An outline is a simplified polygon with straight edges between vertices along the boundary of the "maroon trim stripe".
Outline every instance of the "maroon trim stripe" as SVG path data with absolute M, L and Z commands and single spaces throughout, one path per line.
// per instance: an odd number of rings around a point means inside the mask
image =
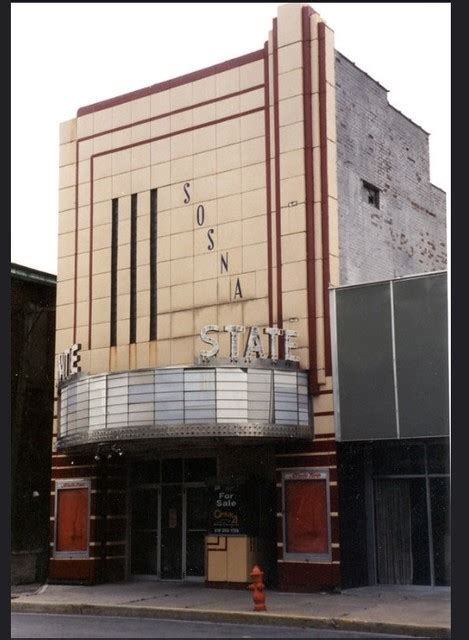
M 275 171 L 275 205 L 276 227 L 276 250 L 277 264 L 276 268 L 277 278 L 277 326 L 283 329 L 283 312 L 282 289 L 281 234 L 281 193 L 280 170 L 280 135 L 279 112 L 279 82 L 278 59 L 278 22 L 276 17 L 273 21 L 273 64 L 274 112 Z M 279 358 L 284 359 L 284 347 L 283 342 L 280 342 L 279 349 Z
M 77 112 L 77 116 L 81 116 L 122 104 L 129 101 L 144 97 L 191 82 L 204 78 L 263 59 L 264 55 L 264 50 L 262 49 L 257 51 L 199 70 L 165 81 L 131 92 L 116 97 L 79 108 Z
M 75 175 L 76 179 L 75 192 L 75 262 L 74 285 L 74 310 L 73 329 L 74 343 L 76 340 L 77 296 L 77 289 L 78 235 L 78 208 L 79 204 L 78 199 L 79 163 L 79 144 L 84 141 L 119 131 L 142 124 L 180 113 L 216 102 L 234 97 L 263 88 L 263 83 L 243 90 L 212 99 L 204 101 L 182 108 L 128 124 L 117 127 L 77 139 L 76 152 L 76 156 L 75 160 L 76 164 Z
M 93 229 L 93 210 L 94 206 L 93 199 L 93 173 L 94 159 L 109 154 L 168 138 L 186 133 L 209 126 L 213 126 L 226 121 L 245 116 L 265 110 L 264 106 L 252 109 L 243 112 L 204 123 L 159 136 L 104 151 L 92 155 L 90 159 L 90 178 L 91 182 L 90 195 L 90 270 L 89 277 L 90 281 L 89 286 L 89 331 L 88 338 L 89 348 L 91 348 L 92 326 L 92 277 L 93 255 L 92 251 Z
M 123 130 L 129 128 L 141 125 L 150 122 L 182 113 L 191 110 L 235 97 L 264 88 L 264 84 L 262 83 L 257 85 L 221 96 L 193 104 L 189 106 L 177 109 L 137 121 L 100 132 L 94 133 L 88 136 L 83 137 L 79 139 L 80 142 Z
M 91 340 L 92 332 L 91 328 L 92 318 L 93 282 L 93 275 L 92 271 L 93 267 L 93 209 L 94 187 L 94 156 L 91 156 L 90 161 L 90 233 L 89 256 L 89 324 L 88 345 L 88 349 L 91 349 Z
M 75 248 L 74 261 L 74 298 L 73 321 L 73 343 L 76 344 L 77 316 L 77 278 L 78 256 L 78 217 L 79 181 L 79 140 L 76 141 L 75 156 L 75 231 L 74 244 Z
M 305 5 L 302 9 L 302 43 L 303 65 L 303 84 L 304 134 L 305 141 L 304 156 L 305 160 L 306 224 L 307 277 L 308 315 L 309 374 L 309 385 L 310 393 L 317 396 L 319 389 L 317 371 L 317 354 L 316 345 L 317 341 L 316 322 L 316 297 L 315 274 L 315 240 L 314 217 L 314 188 L 312 122 L 311 35 L 310 17 L 314 11 Z
M 139 141 L 93 154 L 91 157 L 94 158 L 100 157 L 108 154 L 126 150 L 133 147 L 139 146 L 171 137 L 177 135 L 181 135 L 208 126 L 212 126 L 226 121 L 256 113 L 264 110 L 264 106 L 262 106 L 239 113 L 196 125 L 158 136 L 150 138 L 145 140 Z
M 322 231 L 323 271 L 323 295 L 324 317 L 325 363 L 325 372 L 326 376 L 332 375 L 329 299 L 328 289 L 330 278 L 329 249 L 329 227 L 328 190 L 327 147 L 327 123 L 326 100 L 326 72 L 325 23 L 318 23 L 319 86 L 320 143 L 321 157 L 321 209 Z
M 315 418 L 316 417 L 321 416 L 334 416 L 334 411 L 328 411 L 324 412 L 320 412 L 314 413 Z
M 268 41 L 264 46 L 264 84 L 265 106 L 265 139 L 266 161 L 266 189 L 267 211 L 267 225 L 268 279 L 269 320 L 269 326 L 273 326 L 273 293 L 272 260 L 272 204 L 271 181 L 271 159 L 270 118 L 270 94 L 269 71 L 269 64 Z

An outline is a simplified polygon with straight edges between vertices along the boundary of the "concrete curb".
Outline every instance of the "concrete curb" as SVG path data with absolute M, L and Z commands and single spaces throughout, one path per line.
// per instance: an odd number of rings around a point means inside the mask
M 223 622 L 253 624 L 276 625 L 295 627 L 305 627 L 331 629 L 337 629 L 345 631 L 362 631 L 372 633 L 384 633 L 432 638 L 450 638 L 450 629 L 446 627 L 440 627 L 400 623 L 364 621 L 357 619 L 333 618 L 254 612 L 206 610 L 202 609 L 151 607 L 145 606 L 83 604 L 39 602 L 11 601 L 11 613 L 40 613 L 78 615 L 104 615 L 113 616 L 191 620 L 210 622 Z

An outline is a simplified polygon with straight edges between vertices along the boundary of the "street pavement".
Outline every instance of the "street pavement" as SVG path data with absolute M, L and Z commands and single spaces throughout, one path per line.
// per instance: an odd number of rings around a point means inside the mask
M 18 638 L 345 638 L 408 638 L 412 636 L 381 635 L 355 632 L 303 629 L 297 627 L 249 625 L 209 622 L 184 621 L 157 619 L 142 619 L 107 616 L 78 616 L 47 614 L 13 614 L 11 620 L 11 638 Z
M 440 638 L 450 638 L 450 589 L 443 587 L 395 586 L 366 587 L 345 590 L 340 593 L 286 593 L 273 590 L 266 590 L 267 612 L 254 612 L 251 593 L 248 589 L 234 590 L 206 588 L 202 583 L 130 581 L 90 586 L 68 585 L 37 585 L 29 590 L 12 588 L 11 608 L 13 613 L 41 613 L 94 615 L 187 620 L 206 622 L 265 625 L 336 630 Z

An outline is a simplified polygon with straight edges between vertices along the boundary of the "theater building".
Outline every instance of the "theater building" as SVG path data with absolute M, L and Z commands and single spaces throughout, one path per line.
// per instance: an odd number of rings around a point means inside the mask
M 311 590 L 340 587 L 342 562 L 330 302 L 331 287 L 445 269 L 445 195 L 429 182 L 428 134 L 387 103 L 386 90 L 334 49 L 333 31 L 310 6 L 290 4 L 280 7 L 269 34 L 260 34 L 259 49 L 236 59 L 78 109 L 77 116 L 61 125 L 56 354 L 57 360 L 57 394 L 52 463 L 50 581 L 91 583 L 126 579 L 197 580 L 211 586 L 244 586 L 254 561 L 261 563 L 268 583 L 285 590 Z

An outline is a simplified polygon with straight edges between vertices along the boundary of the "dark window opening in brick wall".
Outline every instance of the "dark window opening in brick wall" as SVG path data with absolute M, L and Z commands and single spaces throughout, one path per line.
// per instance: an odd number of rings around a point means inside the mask
M 380 208 L 380 191 L 377 187 L 363 180 L 362 183 L 363 183 L 362 192 L 363 190 L 364 201 L 378 209 Z

